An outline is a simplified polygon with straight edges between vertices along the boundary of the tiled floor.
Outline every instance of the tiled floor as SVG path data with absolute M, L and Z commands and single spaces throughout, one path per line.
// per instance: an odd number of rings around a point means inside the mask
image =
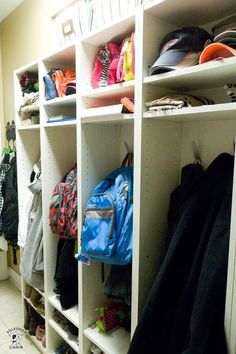
M 0 281 L 0 354 L 38 354 L 40 353 L 35 346 L 27 336 L 23 336 L 22 343 L 23 349 L 10 349 L 11 341 L 7 331 L 15 327 L 19 327 L 23 329 L 23 317 L 21 297 L 20 291 L 8 280 L 3 280 L 5 281 Z

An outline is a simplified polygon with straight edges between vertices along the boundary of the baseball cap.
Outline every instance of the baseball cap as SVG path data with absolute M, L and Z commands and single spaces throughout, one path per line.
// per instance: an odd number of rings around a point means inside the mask
M 199 64 L 200 64 L 213 60 L 217 60 L 231 57 L 236 56 L 236 50 L 231 47 L 226 45 L 222 43 L 212 43 L 208 45 L 202 52 L 199 59 Z
M 213 34 L 214 38 L 213 41 L 223 43 L 229 46 L 236 47 L 236 15 L 233 15 L 216 24 L 212 29 Z
M 185 27 L 171 32 L 166 35 L 163 39 L 160 45 L 159 53 L 160 53 L 158 58 L 152 66 L 150 70 L 150 74 L 153 75 L 168 71 L 174 70 L 185 67 L 198 64 L 199 57 L 201 53 L 205 46 L 211 42 L 211 36 L 208 32 L 201 28 L 194 26 L 189 27 Z

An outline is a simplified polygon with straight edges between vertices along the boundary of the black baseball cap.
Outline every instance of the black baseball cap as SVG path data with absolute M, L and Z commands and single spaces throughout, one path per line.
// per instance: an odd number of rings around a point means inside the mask
M 207 44 L 211 43 L 211 36 L 208 32 L 201 28 L 194 26 L 189 27 L 185 27 L 171 32 L 166 35 L 163 39 L 160 45 L 159 53 L 160 53 L 158 58 L 152 66 L 150 72 L 151 75 L 153 75 L 173 70 L 180 68 L 198 64 L 198 60 L 201 53 L 204 48 Z

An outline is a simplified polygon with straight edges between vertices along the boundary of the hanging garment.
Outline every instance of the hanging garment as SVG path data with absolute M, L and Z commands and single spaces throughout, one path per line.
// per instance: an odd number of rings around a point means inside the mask
M 24 201 L 23 202 L 23 206 L 21 214 L 19 218 L 18 231 L 18 246 L 23 247 L 25 247 L 26 239 L 27 239 L 28 229 L 30 222 L 30 214 L 32 207 L 34 196 L 34 194 L 30 191 L 28 191 Z
M 78 264 L 75 258 L 75 249 L 76 241 L 73 239 L 59 239 L 57 250 L 57 260 L 55 274 L 54 278 L 56 283 L 56 288 L 55 286 L 54 292 L 59 295 L 61 305 L 64 309 L 68 309 L 77 304 L 78 304 Z
M 18 205 L 17 182 L 17 173 L 16 156 L 13 152 L 10 156 L 10 167 L 6 173 L 4 180 L 2 184 L 2 193 L 4 200 L 2 211 L 2 228 L 5 238 L 8 242 L 13 248 L 13 262 L 16 266 L 17 262 L 17 256 L 16 258 L 18 235 Z
M 20 265 L 20 272 L 23 279 L 30 285 L 43 291 L 44 290 L 43 259 L 43 246 L 42 248 L 43 237 L 42 209 L 41 181 L 39 180 L 30 185 L 30 190 L 35 194 L 36 198 L 34 202 L 37 206 L 37 208 L 33 219 L 31 219 L 31 224 L 29 225 L 27 238 Z
M 2 234 L 2 211 L 4 203 L 4 200 L 2 192 L 2 185 L 5 178 L 5 176 L 10 167 L 9 160 L 9 156 L 8 156 L 4 154 L 2 160 L 0 164 L 0 234 Z
M 24 248 L 29 230 L 29 229 L 35 217 L 36 213 L 41 197 L 39 193 L 35 193 L 34 190 L 37 186 L 41 186 L 41 181 L 39 184 L 41 173 L 41 160 L 34 164 L 33 169 L 30 176 L 30 185 L 28 186 L 28 190 L 25 196 L 20 214 L 18 228 L 18 245 Z
M 141 354 L 154 352 L 162 354 L 227 354 L 224 330 L 224 316 L 229 240 L 233 174 L 234 158 L 227 154 L 220 154 L 211 164 L 203 174 L 197 164 L 195 168 L 191 165 L 183 170 L 181 184 L 172 194 L 169 212 L 169 246 L 162 265 L 156 278 L 129 348 L 128 354 Z
M 132 267 L 131 263 L 129 263 L 131 264 L 119 266 L 121 265 L 112 265 L 110 273 L 106 281 L 104 289 L 104 294 L 109 298 L 111 298 L 117 300 L 130 306 L 131 304 L 131 285 L 132 271 Z

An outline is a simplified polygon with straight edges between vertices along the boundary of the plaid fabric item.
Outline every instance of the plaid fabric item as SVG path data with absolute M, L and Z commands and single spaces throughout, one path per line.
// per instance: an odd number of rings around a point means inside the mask
M 99 314 L 98 320 L 96 321 L 96 325 L 101 331 L 105 332 L 109 332 L 116 328 L 120 325 L 120 320 L 118 314 L 119 309 L 120 311 L 120 307 L 118 306 L 114 306 L 116 307 L 111 307 L 107 308 L 101 307 L 97 309 Z
M 6 173 L 9 169 L 10 168 L 10 164 L 7 164 L 3 162 L 1 162 L 0 165 L 0 233 L 1 235 L 3 231 L 2 222 L 2 211 L 4 203 L 4 199 L 2 193 L 2 184 L 5 178 Z

